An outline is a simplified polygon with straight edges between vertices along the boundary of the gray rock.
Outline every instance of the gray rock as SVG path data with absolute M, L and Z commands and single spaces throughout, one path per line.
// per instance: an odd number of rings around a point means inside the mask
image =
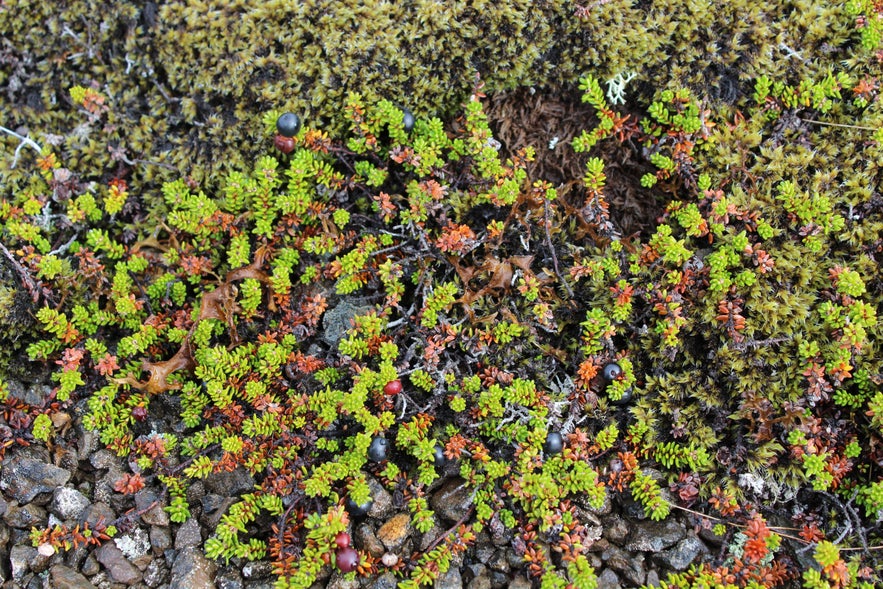
M 522 574 L 518 574 L 511 580 L 508 586 L 509 589 L 531 589 L 532 585 L 530 581 Z
M 601 557 L 606 566 L 621 574 L 630 583 L 634 585 L 642 585 L 645 579 L 644 558 L 641 554 L 635 555 L 627 552 L 613 545 L 612 545 L 602 553 Z
M 668 519 L 660 522 L 649 520 L 635 524 L 630 540 L 625 547 L 628 551 L 637 552 L 659 552 L 675 544 L 685 537 L 686 533 L 685 526 L 673 519 Z
M 504 589 L 508 586 L 509 580 L 509 576 L 508 574 L 496 571 L 492 571 L 491 575 L 492 577 L 492 589 Z
M 123 475 L 122 471 L 114 469 L 109 469 L 107 473 L 96 481 L 93 491 L 93 501 L 105 504 L 115 508 L 119 507 L 120 512 L 126 510 L 125 504 L 129 501 L 128 497 L 117 493 L 114 488 L 115 484 Z
M 54 555 L 46 555 L 40 554 L 39 549 L 37 554 L 30 562 L 30 568 L 33 573 L 43 573 L 49 569 L 50 564 L 54 564 L 51 561 L 57 562 L 61 558 Z
M 102 449 L 91 455 L 89 459 L 90 463 L 94 468 L 103 470 L 112 468 L 121 469 L 121 460 L 114 454 L 110 450 Z
M 495 546 L 502 547 L 509 545 L 514 536 L 514 531 L 504 525 L 500 519 L 499 514 L 495 513 L 492 517 L 487 528 L 490 533 L 492 542 Z
M 131 532 L 114 538 L 114 542 L 128 560 L 141 570 L 144 570 L 152 559 L 151 553 L 151 545 L 147 532 L 141 528 L 136 528 Z
M 368 589 L 396 589 L 397 585 L 396 577 L 391 573 L 387 572 L 379 576 L 368 585 Z
M 81 428 L 78 428 L 78 435 L 77 456 L 79 460 L 85 460 L 89 458 L 91 454 L 97 450 L 99 446 L 100 438 L 99 434 L 91 430 L 84 430 L 80 431 Z
M 29 504 L 21 506 L 12 504 L 8 507 L 3 519 L 9 526 L 13 528 L 29 530 L 33 527 L 45 527 L 48 519 L 48 514 L 44 508 L 34 504 Z
M 28 545 L 16 545 L 11 548 L 9 555 L 9 559 L 13 581 L 18 581 L 19 585 L 30 570 L 30 563 L 37 555 L 37 549 Z
M 601 526 L 601 521 L 598 515 L 593 510 L 585 508 L 579 505 L 574 505 L 573 507 L 576 517 L 587 526 Z
M 263 579 L 268 578 L 272 575 L 273 565 L 268 561 L 252 561 L 245 564 L 242 568 L 242 574 L 245 579 Z
M 613 515 L 603 519 L 603 537 L 613 544 L 620 546 L 624 543 L 629 533 L 629 529 L 628 525 L 623 518 L 618 515 Z
M 475 576 L 467 585 L 467 589 L 491 589 L 492 581 L 490 571 L 486 566 L 480 564 L 474 565 L 472 569 Z
M 210 474 L 204 481 L 206 492 L 226 497 L 236 496 L 253 490 L 256 481 L 244 467 L 238 467 L 234 471 L 230 472 L 223 470 L 220 472 Z
M 474 550 L 475 560 L 482 564 L 478 566 L 486 566 L 494 555 L 494 547 L 486 541 L 487 536 L 483 532 L 477 537 Z
M 367 477 L 367 481 L 369 486 L 373 503 L 368 513 L 369 517 L 381 520 L 384 520 L 391 516 L 395 510 L 393 503 L 391 494 L 385 489 L 381 483 L 372 477 Z
M 171 573 L 171 579 L 169 583 L 169 589 L 214 589 L 215 585 L 213 581 L 217 567 L 217 565 L 206 558 L 198 548 L 188 547 L 180 551 L 175 561 Z
M 721 546 L 724 542 L 726 538 L 726 534 L 715 534 L 712 528 L 704 528 L 699 531 L 699 536 L 704 542 L 709 543 L 715 546 Z
M 202 538 L 199 524 L 197 520 L 191 517 L 181 525 L 175 537 L 175 549 L 179 550 L 190 547 L 198 547 L 202 542 Z
M 140 518 L 147 524 L 153 526 L 168 526 L 170 522 L 168 513 L 164 510 L 165 502 L 163 498 L 158 496 L 154 490 L 150 489 L 144 489 L 135 494 L 135 499 L 136 509 L 143 512 Z
M 107 574 L 107 572 L 102 570 L 98 573 L 90 577 L 89 578 L 90 582 L 99 589 L 107 589 L 114 586 L 120 587 L 120 584 L 114 584 Z
M 20 400 L 29 405 L 38 407 L 42 405 L 49 396 L 52 390 L 50 386 L 36 384 L 26 387 L 18 381 L 10 380 L 7 385 L 9 396 Z
M 217 574 L 214 580 L 217 589 L 243 589 L 243 582 L 242 577 L 239 571 L 232 567 L 230 567 L 222 570 Z
M 67 483 L 71 476 L 69 471 L 41 461 L 26 457 L 11 458 L 7 457 L 2 464 L 2 474 L 0 474 L 0 488 L 7 492 L 8 496 L 23 504 L 32 502 L 36 496 L 42 493 L 51 493 L 57 488 Z
M 463 585 L 462 578 L 458 566 L 453 562 L 449 570 L 437 578 L 434 584 L 434 589 L 462 589 Z
M 435 520 L 432 527 L 425 533 L 421 537 L 419 545 L 419 549 L 421 552 L 427 550 L 439 537 L 445 533 L 446 529 L 439 525 L 438 518 L 434 518 Z
M 323 321 L 323 330 L 321 337 L 324 342 L 333 347 L 337 346 L 339 342 L 344 336 L 347 330 L 353 327 L 353 318 L 357 315 L 364 314 L 373 309 L 373 306 L 357 306 L 348 300 L 344 299 L 336 306 L 324 314 Z
M 71 569 L 82 573 L 83 565 L 87 557 L 92 551 L 91 547 L 80 545 L 63 553 L 63 560 L 61 563 L 55 562 L 52 564 L 62 564 Z
M 68 449 L 63 451 L 60 457 L 56 455 L 55 460 L 55 464 L 59 467 L 68 471 L 74 476 L 76 475 L 78 468 L 78 460 L 76 451 L 72 449 Z
M 196 479 L 188 486 L 185 495 L 188 504 L 193 505 L 200 503 L 202 499 L 207 493 L 204 481 L 200 479 Z
M 50 568 L 50 572 L 51 586 L 55 589 L 95 589 L 94 585 L 86 579 L 86 577 L 72 569 L 60 564 L 56 564 Z
M 511 569 L 518 570 L 524 565 L 524 561 L 521 555 L 520 555 L 514 550 L 505 550 L 506 557 L 509 562 Z
M 456 522 L 470 509 L 473 503 L 473 490 L 468 487 L 462 478 L 457 477 L 449 480 L 433 495 L 430 501 L 431 506 L 437 515 L 450 522 Z
M 202 497 L 200 501 L 202 505 L 203 512 L 199 519 L 201 524 L 210 529 L 216 528 L 220 520 L 227 511 L 230 506 L 239 500 L 235 497 L 228 497 L 210 493 Z
M 167 583 L 170 577 L 170 572 L 164 560 L 157 558 L 150 562 L 144 572 L 143 577 L 143 583 L 152 589 L 158 587 L 164 583 Z
M 360 585 L 358 579 L 348 579 L 344 575 L 338 574 L 334 574 L 326 586 L 326 589 L 358 589 Z
M 155 555 L 160 555 L 172 546 L 172 542 L 171 533 L 168 527 L 158 525 L 154 525 L 150 527 L 149 538 L 150 544 Z
M 599 508 L 594 507 L 588 503 L 583 496 L 578 496 L 576 499 L 576 503 L 587 511 L 596 515 L 597 516 L 604 516 L 610 514 L 613 509 L 613 501 L 610 492 L 606 492 L 603 504 Z
M 583 543 L 586 548 L 590 547 L 600 540 L 602 539 L 603 532 L 604 530 L 602 526 L 598 525 L 589 525 L 585 527 L 585 535 Z
M 142 580 L 142 573 L 131 563 L 126 558 L 122 551 L 113 543 L 108 542 L 103 544 L 96 550 L 95 554 L 97 559 L 104 567 L 113 581 L 129 585 L 132 585 Z
M 83 562 L 82 567 L 79 569 L 81 573 L 89 577 L 92 577 L 100 572 L 100 565 L 94 555 L 90 554 L 86 558 Z
M 707 553 L 708 549 L 691 530 L 689 535 L 671 548 L 658 553 L 653 557 L 653 561 L 660 566 L 677 571 L 684 571 L 700 554 Z
M 649 587 L 661 587 L 661 582 L 659 576 L 656 570 L 651 569 L 647 574 L 645 585 Z
M 362 523 L 355 529 L 354 536 L 356 544 L 375 558 L 379 558 L 384 554 L 386 550 L 383 544 L 377 537 L 371 525 L 367 523 Z
M 597 578 L 597 585 L 598 589 L 620 589 L 621 587 L 619 577 L 614 571 L 609 568 L 605 568 Z
M 116 518 L 115 512 L 107 505 L 101 502 L 97 502 L 89 505 L 83 513 L 82 520 L 84 523 L 88 523 L 91 528 L 95 528 L 97 524 L 101 523 L 106 526 Z
M 243 589 L 275 589 L 274 583 L 271 581 L 251 581 L 247 582 L 243 585 Z M 318 581 L 312 585 L 310 589 L 324 589 L 325 584 Z
M 90 503 L 89 499 L 77 490 L 66 487 L 60 487 L 55 489 L 52 502 L 49 509 L 62 520 L 75 519 L 79 519 Z
M 505 553 L 505 550 L 496 550 L 487 562 L 488 565 L 492 570 L 504 573 L 509 573 L 511 569 L 509 561 Z
M 647 514 L 642 504 L 630 498 L 626 498 L 622 500 L 621 509 L 621 514 L 632 520 L 643 520 L 647 519 Z

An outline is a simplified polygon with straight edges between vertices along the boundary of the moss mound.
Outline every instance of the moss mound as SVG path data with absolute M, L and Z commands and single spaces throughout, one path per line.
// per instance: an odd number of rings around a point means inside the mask
M 828 64 L 845 57 L 854 28 L 840 7 L 793 3 L 631 2 L 619 0 L 581 4 L 561 1 L 455 2 L 415 1 L 263 3 L 259 6 L 225 2 L 127 3 L 76 0 L 61 6 L 27 2 L 0 11 L 0 29 L 6 32 L 0 56 L 6 66 L 0 74 L 4 126 L 33 134 L 61 136 L 70 166 L 107 176 L 127 172 L 133 188 L 140 190 L 143 182 L 184 172 L 199 181 L 251 164 L 267 145 L 258 131 L 261 113 L 271 109 L 291 110 L 336 135 L 346 127 L 341 108 L 348 93 L 356 90 L 372 100 L 383 98 L 406 105 L 419 116 L 453 115 L 468 95 L 477 73 L 487 83 L 486 92 L 525 86 L 572 89 L 581 74 L 590 71 L 604 78 L 630 71 L 639 74 L 635 84 L 647 98 L 657 89 L 690 87 L 700 95 L 732 102 L 744 91 L 744 83 L 762 74 L 778 77 L 815 75 L 820 63 L 801 55 L 823 56 Z M 109 110 L 101 125 L 83 125 L 67 92 L 74 85 L 93 86 L 107 96 Z

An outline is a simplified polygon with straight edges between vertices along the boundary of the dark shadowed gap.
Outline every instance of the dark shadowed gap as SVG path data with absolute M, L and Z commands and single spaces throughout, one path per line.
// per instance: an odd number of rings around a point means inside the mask
M 498 93 L 488 97 L 485 107 L 494 136 L 501 142 L 503 155 L 508 157 L 519 149 L 529 145 L 534 147 L 537 157 L 528 170 L 532 180 L 543 179 L 552 183 L 558 190 L 559 195 L 578 208 L 585 193 L 582 183 L 587 159 L 596 155 L 604 160 L 607 183 L 604 194 L 609 204 L 612 221 L 623 236 L 638 234 L 645 236 L 651 235 L 670 197 L 657 189 L 648 189 L 641 186 L 640 179 L 643 174 L 656 171 L 640 154 L 640 146 L 612 138 L 601 141 L 589 154 L 574 152 L 570 141 L 584 130 L 593 128 L 598 122 L 594 109 L 580 100 L 581 94 L 578 88 L 566 93 L 538 89 L 522 88 L 511 91 Z M 617 108 L 621 113 L 630 112 L 626 105 Z

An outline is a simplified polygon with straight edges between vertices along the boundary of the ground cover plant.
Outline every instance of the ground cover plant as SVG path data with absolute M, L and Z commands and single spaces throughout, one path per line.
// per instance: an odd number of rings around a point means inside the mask
M 644 104 L 618 106 L 620 85 L 587 72 L 578 86 L 593 115 L 569 144 L 584 166 L 578 186 L 566 190 L 527 172 L 544 144 L 505 152 L 488 124 L 482 78 L 474 75 L 458 118 L 417 117 L 405 105 L 352 91 L 338 102 L 345 130 L 332 133 L 307 118 L 296 126 L 281 108 L 260 114 L 258 159 L 209 181 L 199 174 L 169 177 L 152 200 L 134 192 L 123 175 L 92 174 L 49 137 L 19 138 L 0 209 L 4 263 L 18 286 L 2 296 L 32 302 L 40 333 L 25 340 L 28 358 L 52 368 L 54 389 L 42 407 L 6 395 L 1 446 L 64 443 L 54 417 L 80 404 L 103 443 L 133 464 L 116 491 L 131 494 L 155 477 L 168 489 L 167 511 L 175 523 L 189 518 L 187 486 L 213 472 L 246 468 L 258 484 L 225 514 L 204 552 L 218 560 L 270 558 L 281 587 L 309 587 L 327 563 L 355 577 L 392 569 L 406 588 L 432 583 L 486 529 L 514 530 L 526 573 L 541 587 L 595 587 L 581 511 L 599 507 L 608 496 L 638 504 L 645 517 L 660 520 L 681 509 L 726 539 L 719 557 L 665 581 L 667 586 L 868 587 L 876 585 L 883 509 L 880 326 L 881 283 L 880 110 L 874 35 L 869 25 L 854 33 L 867 47 L 821 76 L 795 79 L 776 72 L 753 77 L 739 106 L 708 101 L 687 88 L 657 89 Z M 352 545 L 347 526 L 370 509 L 373 483 L 398 493 L 416 530 L 428 531 L 436 521 L 426 492 L 450 464 L 474 493 L 471 510 L 429 549 L 388 566 Z M 663 210 L 655 226 L 635 235 L 621 235 L 605 193 L 618 162 L 604 159 L 613 147 L 643 159 L 640 186 Z M 84 530 L 58 526 L 32 531 L 32 544 L 49 551 L 112 537 L 113 525 Z M 98 126 L 113 116 L 102 88 L 75 84 L 66 90 L 86 121 Z M 340 334 L 330 334 L 329 314 L 348 307 Z M 873 6 L 853 2 L 849 9 L 868 19 Z

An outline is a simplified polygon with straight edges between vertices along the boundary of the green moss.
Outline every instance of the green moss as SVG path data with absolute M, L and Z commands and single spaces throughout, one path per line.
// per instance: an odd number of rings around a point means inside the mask
M 60 136 L 68 167 L 101 176 L 125 167 L 135 193 L 159 180 L 189 173 L 198 181 L 216 182 L 218 173 L 245 167 L 270 145 L 260 133 L 262 113 L 272 109 L 295 111 L 312 124 L 339 134 L 345 129 L 342 107 L 349 92 L 359 91 L 371 102 L 383 98 L 406 105 L 419 117 L 453 114 L 474 86 L 477 73 L 490 91 L 526 86 L 568 88 L 587 70 L 605 80 L 626 70 L 639 74 L 629 89 L 648 98 L 658 89 L 688 86 L 705 98 L 734 101 L 745 81 L 761 75 L 798 77 L 814 72 L 815 64 L 796 53 L 813 55 L 822 50 L 833 61 L 844 57 L 845 42 L 857 36 L 852 20 L 839 5 L 796 6 L 748 1 L 728 3 L 664 1 L 639 4 L 618 0 L 585 7 L 561 0 L 542 3 L 520 0 L 501 2 L 437 2 L 430 0 L 353 2 L 265 3 L 248 7 L 224 2 L 147 4 L 78 0 L 60 7 L 24 1 L 0 13 L 0 29 L 9 32 L 3 54 L 12 66 L 0 73 L 0 85 L 10 89 L 0 99 L 8 128 L 26 127 L 33 137 Z M 69 89 L 93 87 L 107 99 L 104 105 L 90 113 L 71 99 Z

